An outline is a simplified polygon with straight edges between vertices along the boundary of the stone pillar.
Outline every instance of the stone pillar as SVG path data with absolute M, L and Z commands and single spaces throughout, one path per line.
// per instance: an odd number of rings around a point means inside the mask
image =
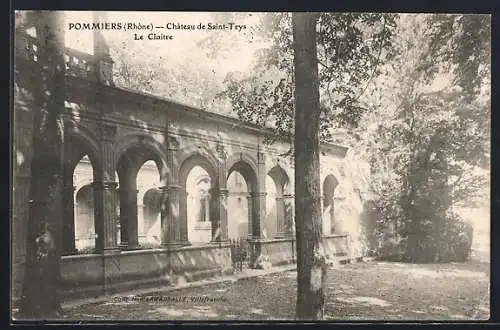
M 181 214 L 185 214 L 186 201 L 185 192 L 178 183 L 178 167 L 175 161 L 177 157 L 177 152 L 179 148 L 179 142 L 174 136 L 168 136 L 167 141 L 167 165 L 170 172 L 166 186 L 160 188 L 162 193 L 161 216 L 161 245 L 166 247 L 187 245 L 187 219 L 182 219 Z
M 330 229 L 330 234 L 333 234 L 335 231 L 335 215 L 334 217 L 335 209 L 335 199 L 333 196 L 330 203 L 331 206 L 330 211 L 330 224 L 331 228 Z
M 209 222 L 210 220 L 210 199 L 205 196 L 203 199 L 203 209 L 205 213 L 204 214 L 204 218 L 206 222 Z
M 266 214 L 266 198 L 267 194 L 265 190 L 265 185 L 267 173 L 265 166 L 265 154 L 259 150 L 257 154 L 258 186 L 258 191 L 252 193 L 252 239 L 252 249 L 250 261 L 250 265 L 252 268 L 256 268 L 260 267 L 259 260 L 265 260 L 266 254 L 262 249 L 262 244 L 261 240 L 265 239 L 263 232 L 263 224 Z
M 294 195 L 290 194 L 286 194 L 288 195 L 284 195 L 285 220 L 285 236 L 288 237 L 294 238 L 294 231 L 295 233 L 294 223 L 293 218 L 294 220 Z
M 266 178 L 267 174 L 265 164 L 265 157 L 264 153 L 259 151 L 257 159 L 258 174 L 258 182 L 259 192 L 252 192 L 252 203 L 254 204 L 252 216 L 253 229 L 252 233 L 254 238 L 263 238 L 263 223 L 266 216 L 266 199 L 267 195 L 266 190 Z
M 62 246 L 63 248 L 62 253 L 66 255 L 73 254 L 76 252 L 75 241 L 75 211 L 74 202 L 75 194 L 74 196 L 75 188 L 73 185 L 73 176 L 67 175 L 64 179 L 62 196 L 63 208 L 63 219 L 62 242 Z
M 248 224 L 247 237 L 250 239 L 254 238 L 253 237 L 253 227 L 252 222 L 253 224 L 252 215 L 252 207 L 253 209 L 252 196 L 250 192 L 247 197 L 247 206 L 248 220 Z
M 178 198 L 179 216 L 178 223 L 180 239 L 182 245 L 190 245 L 188 234 L 188 230 L 187 207 L 187 201 L 188 195 L 185 189 L 179 186 L 178 193 L 177 192 Z
M 116 191 L 117 183 L 108 181 L 109 182 L 96 182 L 92 183 L 94 191 L 95 204 L 95 225 L 97 237 L 96 238 L 96 250 L 100 251 L 117 249 L 116 214 Z
M 120 220 L 119 218 L 120 224 L 120 246 L 124 248 L 128 247 L 128 225 L 129 223 L 127 214 L 129 214 L 129 209 L 127 201 L 128 199 L 127 186 L 126 188 L 125 182 L 122 182 L 118 191 L 119 192 L 120 206 Z
M 121 176 L 119 193 L 120 197 L 120 223 L 121 245 L 129 249 L 133 249 L 138 247 L 138 222 L 137 199 L 138 191 L 136 188 L 136 182 L 135 180 L 137 172 L 125 171 Z
M 179 198 L 181 187 L 176 185 L 170 185 L 168 186 L 160 187 L 162 194 L 161 219 L 161 245 L 165 247 L 179 246 L 182 245 L 181 240 Z
M 117 228 L 116 219 L 117 221 L 116 206 L 117 202 L 116 197 L 116 192 L 117 184 L 115 181 L 115 156 L 113 146 L 113 140 L 116 134 L 116 126 L 106 124 L 102 124 L 101 129 L 102 180 L 102 182 L 93 182 L 94 192 L 95 227 L 97 236 L 96 241 L 96 250 L 100 251 L 109 250 L 114 250 L 118 249 L 117 244 Z
M 129 209 L 128 226 L 127 225 L 128 235 L 127 246 L 130 250 L 136 248 L 139 246 L 138 239 L 138 212 L 137 199 L 138 191 L 134 185 L 133 189 L 127 192 L 129 193 L 128 200 L 130 204 Z
M 219 162 L 218 167 L 218 172 L 217 189 L 211 191 L 213 208 L 212 225 L 212 242 L 223 242 L 228 240 L 227 205 L 228 192 L 227 187 L 227 174 L 226 167 L 227 155 L 221 142 L 218 142 L 216 149 Z
M 277 228 L 276 238 L 281 238 L 285 237 L 286 228 L 285 219 L 285 210 L 284 197 L 281 195 L 279 195 L 275 198 L 276 202 L 276 210 Z
M 227 210 L 227 206 L 228 190 L 219 188 L 220 189 L 214 189 L 211 194 L 213 196 L 212 201 L 212 228 L 212 242 L 224 242 L 228 240 L 228 229 Z
M 145 206 L 143 205 L 143 201 L 138 199 L 137 202 L 137 222 L 138 234 L 138 238 L 139 246 L 141 242 L 139 238 L 145 239 L 144 238 L 145 234 L 147 231 L 148 223 L 145 218 L 144 213 Z
M 120 252 L 117 246 L 117 237 L 116 208 L 117 198 L 116 194 L 117 182 L 105 181 L 107 182 L 97 183 L 95 186 L 94 194 L 100 196 L 99 200 L 104 202 L 103 213 L 103 225 L 101 229 L 102 234 L 98 234 L 96 241 L 96 245 L 99 240 L 103 240 L 102 253 L 103 280 L 102 289 L 104 294 L 111 294 L 114 284 L 120 282 L 121 274 L 120 260 L 119 256 Z

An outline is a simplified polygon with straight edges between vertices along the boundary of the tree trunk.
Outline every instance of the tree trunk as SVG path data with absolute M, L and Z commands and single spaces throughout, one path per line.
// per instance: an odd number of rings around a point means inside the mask
M 61 311 L 60 302 L 57 295 L 57 288 L 60 275 L 60 262 L 62 215 L 62 195 L 63 125 L 61 114 L 64 108 L 65 90 L 65 70 L 63 53 L 64 43 L 63 24 L 61 14 L 54 11 L 36 12 L 35 19 L 35 24 L 38 43 L 38 62 L 40 69 L 40 79 L 37 83 L 40 87 L 35 91 L 33 148 L 34 152 L 31 167 L 30 206 L 27 233 L 26 266 L 20 310 L 20 314 L 22 318 L 36 319 L 57 317 Z
M 292 18 L 293 24 L 293 36 L 295 79 L 295 92 L 296 110 L 295 117 L 295 204 L 296 226 L 298 287 L 297 296 L 296 315 L 298 319 L 318 320 L 323 318 L 324 308 L 324 284 L 326 276 L 326 265 L 322 243 L 322 225 L 319 160 L 319 121 L 320 117 L 319 96 L 319 85 L 317 61 L 316 36 L 316 22 L 318 15 L 313 13 L 294 13 Z

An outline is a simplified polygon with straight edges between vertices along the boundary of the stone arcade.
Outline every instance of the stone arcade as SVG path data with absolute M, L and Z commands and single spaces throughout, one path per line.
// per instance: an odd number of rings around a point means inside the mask
M 146 285 L 155 286 L 173 284 L 232 272 L 229 238 L 246 237 L 252 246 L 252 263 L 261 255 L 267 255 L 273 265 L 289 263 L 294 259 L 293 162 L 288 158 L 279 157 L 290 148 L 286 143 L 263 144 L 265 131 L 232 118 L 190 107 L 156 97 L 114 87 L 111 77 L 112 59 L 98 47 L 93 56 L 66 48 L 67 94 L 64 116 L 64 178 L 61 273 L 61 293 L 70 296 L 108 293 Z M 37 87 L 37 39 L 17 30 L 16 40 L 14 165 L 13 260 L 13 296 L 19 296 L 26 248 L 26 228 L 29 206 L 30 161 L 32 152 L 33 101 L 31 93 Z M 321 178 L 323 187 L 324 229 L 327 255 L 332 259 L 336 253 L 347 252 L 348 237 L 345 222 L 353 220 L 337 216 L 350 185 L 343 185 L 342 169 L 347 148 L 324 143 L 321 147 Z

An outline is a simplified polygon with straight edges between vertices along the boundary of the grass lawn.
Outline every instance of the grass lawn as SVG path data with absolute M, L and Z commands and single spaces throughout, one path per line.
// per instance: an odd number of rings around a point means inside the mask
M 326 320 L 466 320 L 477 319 L 484 320 L 489 318 L 489 283 L 490 265 L 486 263 L 472 262 L 460 264 L 433 264 L 419 265 L 398 263 L 366 262 L 332 268 L 328 271 L 326 297 Z M 296 273 L 294 271 L 241 280 L 234 283 L 224 283 L 144 296 L 135 296 L 128 299 L 110 299 L 106 302 L 84 305 L 66 310 L 66 319 L 79 320 L 293 320 L 295 312 L 296 280 Z

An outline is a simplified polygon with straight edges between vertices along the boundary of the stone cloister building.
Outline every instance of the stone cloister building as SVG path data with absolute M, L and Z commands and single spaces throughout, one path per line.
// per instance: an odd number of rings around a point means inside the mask
M 112 59 L 99 48 L 91 55 L 66 48 L 66 106 L 64 112 L 64 174 L 61 274 L 61 293 L 66 294 L 89 294 L 93 292 L 111 292 L 141 285 L 160 285 L 192 280 L 231 272 L 230 239 L 244 237 L 251 246 L 251 260 L 253 264 L 260 256 L 267 256 L 273 265 L 292 262 L 294 258 L 294 172 L 292 159 L 281 157 L 291 146 L 280 141 L 269 146 L 263 142 L 266 131 L 238 120 L 141 93 L 114 87 L 111 77 Z M 14 295 L 18 295 L 26 249 L 26 227 L 29 209 L 29 188 L 34 105 L 33 94 L 39 78 L 37 58 L 38 40 L 22 31 L 16 31 L 16 46 L 14 128 L 13 256 Z M 342 215 L 342 206 L 349 191 L 349 183 L 343 181 L 342 169 L 347 148 L 333 144 L 322 144 L 320 157 L 324 215 L 323 224 L 326 254 L 332 258 L 339 252 L 346 252 L 346 234 L 355 235 L 346 224 L 357 220 Z

